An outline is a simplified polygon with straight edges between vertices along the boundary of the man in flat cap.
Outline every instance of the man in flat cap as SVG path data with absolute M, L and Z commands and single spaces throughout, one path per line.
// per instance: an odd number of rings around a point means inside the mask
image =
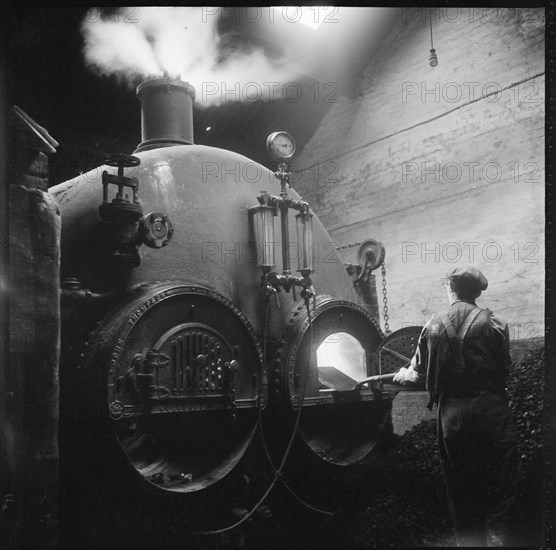
M 446 313 L 434 314 L 421 333 L 416 352 L 409 367 L 400 369 L 393 380 L 403 385 L 425 383 L 430 395 L 429 410 L 436 402 L 438 409 L 438 445 L 447 487 L 448 500 L 457 546 L 508 546 L 508 525 L 510 509 L 516 495 L 519 466 L 516 430 L 512 413 L 507 404 L 505 385 L 511 360 L 509 352 L 509 333 L 507 325 L 489 310 L 478 307 L 475 301 L 488 286 L 488 281 L 478 269 L 471 267 L 456 268 L 443 280 L 450 306 Z

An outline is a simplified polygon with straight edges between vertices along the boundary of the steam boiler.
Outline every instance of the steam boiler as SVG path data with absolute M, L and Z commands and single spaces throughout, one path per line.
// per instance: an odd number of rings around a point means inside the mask
M 140 83 L 137 91 L 142 107 L 142 141 L 133 154 L 109 156 L 105 165 L 52 188 L 62 214 L 61 296 L 62 330 L 60 446 L 61 450 L 61 496 L 66 522 L 83 521 L 99 540 L 125 540 L 129 532 L 172 517 L 176 529 L 199 532 L 227 528 L 262 504 L 274 485 L 283 483 L 303 501 L 316 502 L 349 472 L 365 466 L 389 428 L 393 394 L 371 380 L 379 373 L 378 350 L 385 339 L 372 308 L 366 306 L 327 232 L 304 200 L 290 187 L 287 163 L 294 153 L 293 139 L 283 131 L 270 135 L 267 146 L 277 165 L 276 173 L 234 152 L 193 144 L 193 87 L 179 79 L 157 78 Z M 247 498 L 243 489 L 251 482 L 258 488 Z

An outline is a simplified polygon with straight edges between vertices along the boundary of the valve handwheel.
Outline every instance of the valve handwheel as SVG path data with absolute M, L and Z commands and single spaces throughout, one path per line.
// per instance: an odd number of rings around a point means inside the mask
M 122 153 L 109 155 L 105 160 L 105 164 L 109 166 L 121 168 L 126 168 L 139 166 L 141 162 L 140 158 L 135 156 Z
M 167 245 L 173 236 L 174 230 L 172 225 L 167 215 L 156 212 L 154 213 L 150 213 L 142 217 L 139 221 L 138 230 L 138 234 L 141 241 L 151 248 L 161 248 Z

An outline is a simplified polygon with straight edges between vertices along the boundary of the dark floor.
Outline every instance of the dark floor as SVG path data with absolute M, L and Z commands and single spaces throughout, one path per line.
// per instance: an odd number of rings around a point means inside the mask
M 94 465 L 94 473 L 76 469 L 74 463 L 62 465 L 59 492 L 59 548 L 101 549 L 193 548 L 207 550 L 228 550 L 235 548 L 266 550 L 346 550 L 391 547 L 449 547 L 454 545 L 436 442 L 435 420 L 429 418 L 402 435 L 392 435 L 391 445 L 374 454 L 372 462 L 363 472 L 343 478 L 343 483 L 319 475 L 306 468 L 296 472 L 297 462 L 284 471 L 284 477 L 296 494 L 306 500 L 305 505 L 277 482 L 266 503 L 272 513 L 270 517 L 257 513 L 238 528 L 219 534 L 191 534 L 191 526 L 199 519 L 212 519 L 220 527 L 233 524 L 239 516 L 230 514 L 232 508 L 219 499 L 199 503 L 198 509 L 177 506 L 131 494 L 127 480 L 112 477 L 110 481 L 103 482 L 105 465 L 101 463 Z M 545 498 L 544 483 L 546 476 L 543 448 L 544 349 L 529 343 L 514 351 L 514 362 L 508 385 L 509 396 L 517 421 L 522 465 L 522 473 L 513 529 L 515 546 L 546 547 L 543 529 Z M 254 483 L 248 495 L 238 496 L 243 508 L 248 509 L 260 498 L 272 480 L 267 478 Z M 334 514 L 333 516 L 309 509 L 306 504 Z M 75 453 L 81 452 L 77 441 Z

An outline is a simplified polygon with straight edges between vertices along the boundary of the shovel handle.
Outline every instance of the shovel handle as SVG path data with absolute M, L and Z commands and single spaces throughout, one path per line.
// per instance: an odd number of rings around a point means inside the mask
M 376 375 L 366 378 L 360 381 L 355 385 L 354 389 L 358 389 L 364 384 L 374 382 L 392 382 L 395 375 L 395 373 L 389 373 L 391 374 Z

